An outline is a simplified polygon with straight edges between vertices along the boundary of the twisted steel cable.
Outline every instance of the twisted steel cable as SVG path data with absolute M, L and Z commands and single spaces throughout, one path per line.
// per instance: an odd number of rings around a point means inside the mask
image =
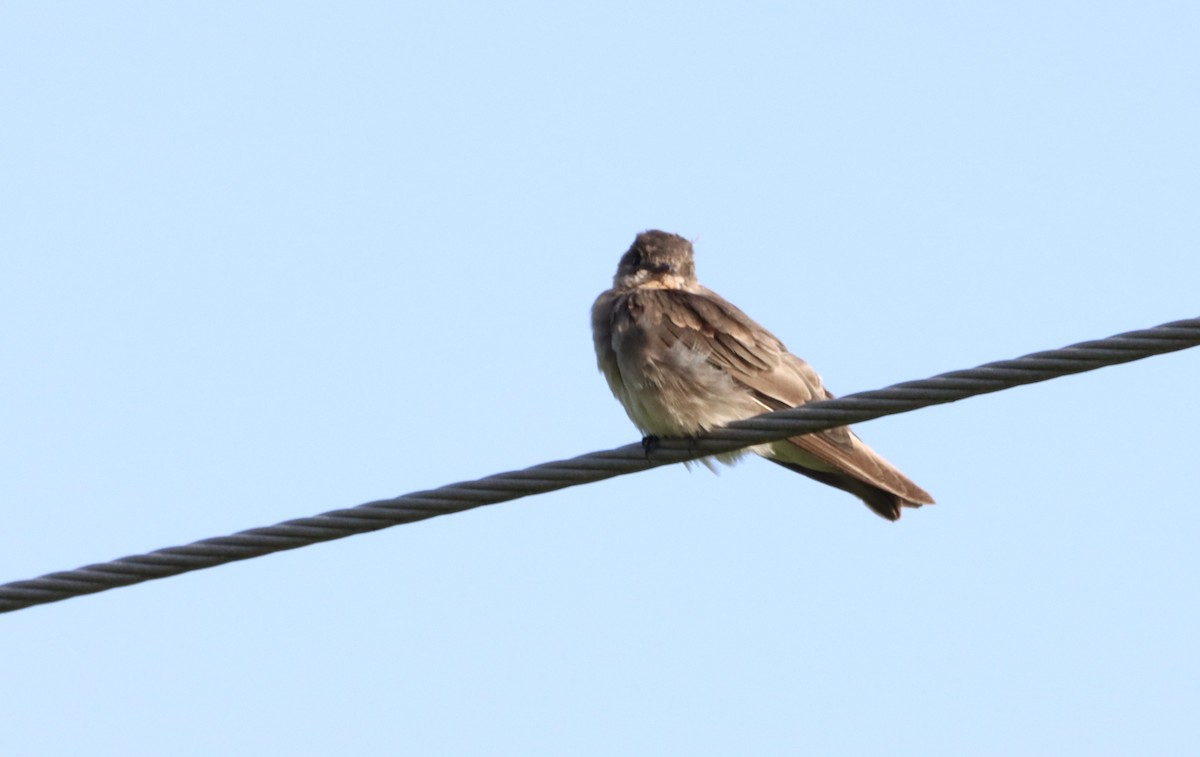
M 662 439 L 649 454 L 642 444 L 634 444 L 437 488 L 217 537 L 0 586 L 0 613 L 192 571 L 497 503 L 794 436 L 886 416 L 1180 350 L 1200 345 L 1200 317 L 984 365 L 758 416 L 694 439 Z

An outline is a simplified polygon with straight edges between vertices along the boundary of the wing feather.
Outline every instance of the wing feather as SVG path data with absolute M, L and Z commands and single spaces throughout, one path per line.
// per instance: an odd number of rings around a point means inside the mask
M 655 331 L 664 341 L 663 347 L 671 347 L 665 340 L 680 341 L 690 348 L 701 350 L 711 364 L 722 369 L 738 384 L 747 389 L 766 411 L 799 406 L 811 401 L 834 397 L 823 385 L 817 372 L 803 360 L 789 353 L 778 339 L 735 306 L 709 290 L 699 288 L 695 291 L 675 289 L 648 290 L 640 294 L 653 298 L 656 311 L 661 314 L 663 328 Z M 846 426 L 791 438 L 786 443 L 835 470 L 896 495 L 911 505 L 933 503 L 932 497 L 868 447 Z M 785 448 L 775 446 L 781 461 L 790 462 Z

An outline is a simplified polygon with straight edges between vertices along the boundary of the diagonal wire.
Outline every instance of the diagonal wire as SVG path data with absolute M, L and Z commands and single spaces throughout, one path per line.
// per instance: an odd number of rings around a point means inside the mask
M 945 403 L 1200 345 L 1200 317 L 979 366 L 754 417 L 694 439 L 662 439 L 650 458 L 639 443 L 392 498 L 142 554 L 0 585 L 0 612 L 6 612 L 228 563 L 551 491 L 794 436 Z

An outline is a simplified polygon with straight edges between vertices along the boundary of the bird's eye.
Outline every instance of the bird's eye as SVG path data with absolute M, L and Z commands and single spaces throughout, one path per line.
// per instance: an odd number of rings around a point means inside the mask
M 635 268 L 641 267 L 643 260 L 641 251 L 635 249 L 630 252 L 629 261 L 631 266 Z

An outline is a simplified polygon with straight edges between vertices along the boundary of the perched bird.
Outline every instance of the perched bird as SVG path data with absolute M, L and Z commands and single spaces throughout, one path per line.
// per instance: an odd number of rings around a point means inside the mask
M 750 416 L 834 397 L 824 387 L 817 373 L 805 362 L 791 354 L 778 339 L 729 302 L 697 282 L 691 242 L 675 234 L 652 230 L 640 233 L 621 259 L 612 286 L 598 297 L 592 309 L 592 327 L 598 364 L 612 391 L 636 426 L 648 437 L 680 437 L 694 435 Z M 784 467 L 860 497 L 871 510 L 889 520 L 899 519 L 902 507 L 917 507 L 935 502 L 931 496 L 864 444 L 847 426 L 749 448 L 756 453 Z M 745 451 L 715 456 L 730 463 Z

